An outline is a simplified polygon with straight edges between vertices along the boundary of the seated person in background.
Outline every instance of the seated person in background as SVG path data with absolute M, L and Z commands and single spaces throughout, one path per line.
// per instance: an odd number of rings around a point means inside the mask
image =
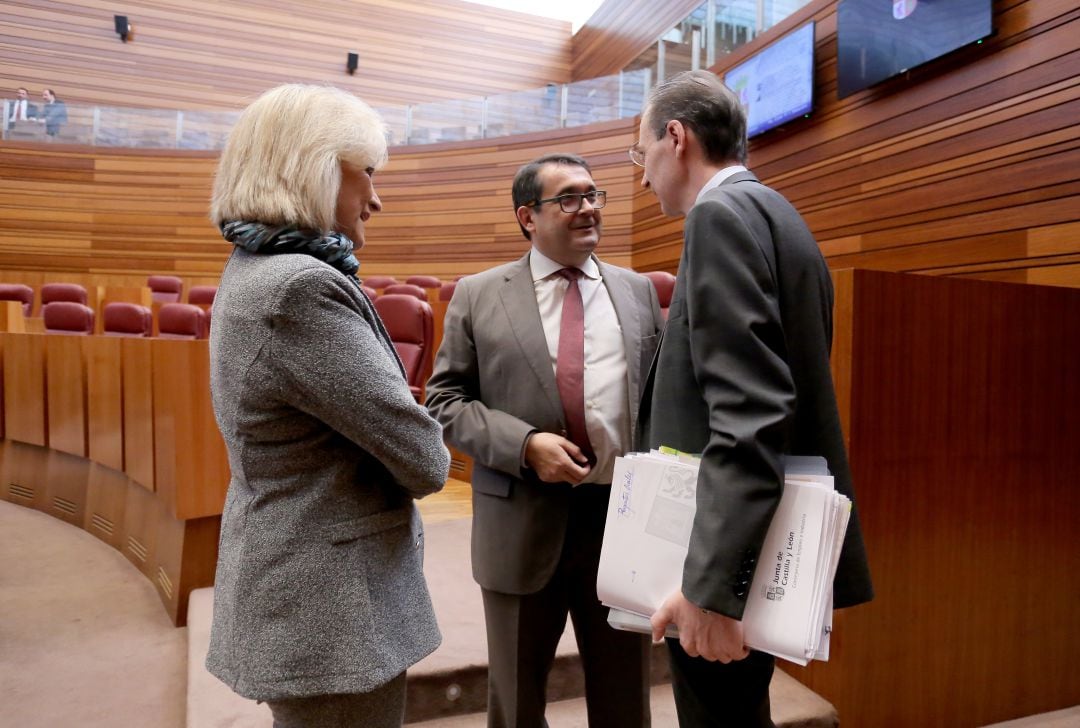
M 7 129 L 11 131 L 16 121 L 26 121 L 37 117 L 37 106 L 28 102 L 28 92 L 26 88 L 21 87 L 16 90 L 16 99 L 9 103 L 9 109 L 7 123 Z
M 38 115 L 38 121 L 45 124 L 46 134 L 51 137 L 57 136 L 61 125 L 68 121 L 66 106 L 63 101 L 59 100 L 52 89 L 43 89 L 42 96 L 44 103 Z
M 240 695 L 269 704 L 276 727 L 399 727 L 405 715 L 405 670 L 436 649 L 441 639 L 422 569 L 424 532 L 414 501 L 443 488 L 450 464 L 439 424 L 412 398 L 400 360 L 381 320 L 355 277 L 367 221 L 382 208 L 371 177 L 387 158 L 385 126 L 375 111 L 351 94 L 331 87 L 293 84 L 269 90 L 243 112 L 230 133 L 216 173 L 210 216 L 234 247 L 215 297 L 210 343 L 210 385 L 216 419 L 228 451 L 231 473 L 222 519 L 207 669 Z

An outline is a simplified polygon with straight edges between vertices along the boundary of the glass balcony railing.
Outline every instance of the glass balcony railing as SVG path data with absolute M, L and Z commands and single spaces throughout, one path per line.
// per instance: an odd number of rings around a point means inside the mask
M 388 126 L 389 143 L 393 146 L 472 140 L 543 131 L 632 117 L 640 112 L 653 78 L 650 69 L 639 69 L 601 78 L 479 98 L 459 99 L 396 107 L 377 107 Z M 240 112 L 143 109 L 66 104 L 67 120 L 50 136 L 45 124 L 35 118 L 2 125 L 4 140 L 32 141 L 99 146 L 209 150 L 221 149 Z M 3 119 L 10 118 L 12 100 L 3 100 Z

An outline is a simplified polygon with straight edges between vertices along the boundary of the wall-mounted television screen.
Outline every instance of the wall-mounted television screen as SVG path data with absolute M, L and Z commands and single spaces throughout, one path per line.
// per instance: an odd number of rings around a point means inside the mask
M 842 98 L 964 46 L 989 36 L 992 32 L 992 0 L 840 0 L 837 10 L 838 74 L 838 96 Z
M 723 79 L 725 85 L 738 94 L 748 112 L 748 136 L 752 137 L 810 112 L 813 104 L 814 38 L 814 23 L 811 21 L 758 52 L 725 73 Z

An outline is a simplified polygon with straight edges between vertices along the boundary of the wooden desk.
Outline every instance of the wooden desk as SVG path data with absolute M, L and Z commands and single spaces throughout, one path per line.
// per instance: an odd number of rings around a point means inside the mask
M 10 333 L 1 333 L 0 345 L 3 379 L 3 439 L 0 443 L 0 497 L 47 513 L 86 530 L 122 551 L 154 584 L 169 614 L 178 625 L 185 623 L 187 596 L 192 589 L 212 585 L 220 515 L 229 478 L 226 450 L 214 422 L 210 403 L 208 342 Z
M 833 364 L 859 509 L 876 592 L 874 602 L 837 614 L 831 662 L 802 669 L 783 663 L 786 670 L 834 704 L 845 726 L 978 726 L 1080 704 L 1076 659 L 1080 652 L 1080 551 L 1074 542 L 1080 507 L 1075 480 L 1080 468 L 1080 290 L 864 271 L 837 271 Z

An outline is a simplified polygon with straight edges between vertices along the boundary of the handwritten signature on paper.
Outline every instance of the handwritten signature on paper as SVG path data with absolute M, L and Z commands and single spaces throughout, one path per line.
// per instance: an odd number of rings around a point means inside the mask
M 633 472 L 624 473 L 619 493 L 619 505 L 617 511 L 617 515 L 622 518 L 631 518 L 635 513 L 631 507 L 631 500 L 633 489 Z

